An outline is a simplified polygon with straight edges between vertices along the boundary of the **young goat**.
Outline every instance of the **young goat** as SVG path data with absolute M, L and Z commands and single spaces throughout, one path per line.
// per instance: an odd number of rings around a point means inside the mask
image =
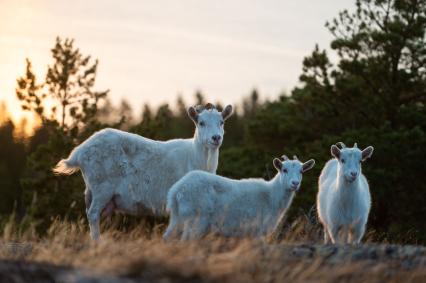
M 369 146 L 363 150 L 358 149 L 356 142 L 353 148 L 347 148 L 344 144 L 340 142 L 341 150 L 335 145 L 331 145 L 331 154 L 335 158 L 327 162 L 321 173 L 319 180 L 319 191 L 317 197 L 317 206 L 319 218 L 324 228 L 324 239 L 325 243 L 344 243 L 359 243 L 364 234 L 371 204 L 371 200 L 368 183 L 361 171 L 361 163 L 371 157 L 374 148 Z
M 269 182 L 262 179 L 249 179 L 235 180 L 199 171 L 193 171 L 187 174 L 172 187 L 168 193 L 167 208 L 170 213 L 170 223 L 163 237 L 166 240 L 175 237 L 184 240 L 199 238 L 210 232 L 216 233 L 226 236 L 241 236 L 250 235 L 257 236 L 264 235 L 272 231 L 280 215 L 290 206 L 295 192 L 299 190 L 302 179 L 302 174 L 314 166 L 315 161 L 311 159 L 305 163 L 301 163 L 297 158 L 290 160 L 284 156 L 284 163 L 276 157 L 273 161 L 274 167 L 278 170 L 278 174 Z
M 99 238 L 99 225 L 101 214 L 109 214 L 115 210 L 131 214 L 147 214 L 164 215 L 168 190 L 174 183 L 191 170 L 204 170 L 215 174 L 218 164 L 219 148 L 222 143 L 224 131 L 224 121 L 232 115 L 232 106 L 228 105 L 222 112 L 218 112 L 213 105 L 209 103 L 205 106 L 192 107 L 188 108 L 188 114 L 196 126 L 194 137 L 190 139 L 176 139 L 163 142 L 149 139 L 133 134 L 113 129 L 104 129 L 94 134 L 73 150 L 68 158 L 60 161 L 54 169 L 55 174 L 65 174 L 69 175 L 80 169 L 86 185 L 86 210 L 90 228 L 91 237 L 95 240 Z

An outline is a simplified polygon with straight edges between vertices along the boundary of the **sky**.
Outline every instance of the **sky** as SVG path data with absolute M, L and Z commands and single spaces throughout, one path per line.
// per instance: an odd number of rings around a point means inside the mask
M 56 36 L 73 38 L 83 54 L 99 59 L 96 90 L 110 89 L 110 97 L 116 105 L 123 98 L 129 101 L 137 113 L 145 102 L 155 106 L 165 102 L 174 103 L 178 94 L 182 95 L 188 104 L 192 103 L 195 91 L 201 90 L 210 102 L 237 103 L 254 88 L 258 89 L 262 98 L 272 99 L 296 86 L 302 69 L 302 59 L 311 53 L 317 42 L 322 48 L 328 48 L 332 37 L 324 25 L 342 10 L 354 8 L 354 0 L 256 0 L 216 0 L 212 1 L 196 0 L 118 0 L 0 0 L 0 101 L 5 101 L 12 116 L 17 120 L 23 115 L 15 95 L 16 79 L 25 72 L 25 58 L 29 58 L 40 81 L 44 80 L 47 65 L 51 63 L 50 49 L 54 46 Z

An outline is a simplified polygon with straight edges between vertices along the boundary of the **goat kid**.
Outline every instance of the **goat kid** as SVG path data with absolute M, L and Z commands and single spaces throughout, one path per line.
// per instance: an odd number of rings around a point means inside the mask
M 312 159 L 304 163 L 296 159 L 290 160 L 284 156 L 284 162 L 277 158 L 272 161 L 278 173 L 270 182 L 262 179 L 249 179 L 235 180 L 200 171 L 193 171 L 187 174 L 172 187 L 168 194 L 167 208 L 170 213 L 170 223 L 163 237 L 166 241 L 172 238 L 179 238 L 186 240 L 199 238 L 211 232 L 227 236 L 245 236 L 249 235 L 258 236 L 264 235 L 272 231 L 276 224 L 278 219 L 290 205 L 294 196 L 295 192 L 299 190 L 303 173 L 311 169 L 316 162 Z
M 371 198 L 369 190 L 369 186 L 366 178 L 362 173 L 361 163 L 365 161 L 372 156 L 374 148 L 369 146 L 363 150 L 358 149 L 356 142 L 353 148 L 348 148 L 340 141 L 341 150 L 335 145 L 331 145 L 331 154 L 334 158 L 328 161 L 323 169 L 319 178 L 319 191 L 317 197 L 318 216 L 324 228 L 324 239 L 325 243 L 360 243 L 365 231 L 371 204 Z

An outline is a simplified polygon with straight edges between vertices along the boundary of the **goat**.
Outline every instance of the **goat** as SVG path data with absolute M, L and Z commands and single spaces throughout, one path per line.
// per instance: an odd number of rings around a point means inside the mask
M 340 141 L 341 150 L 335 145 L 331 145 L 331 154 L 334 158 L 328 161 L 323 169 L 319 178 L 319 191 L 317 197 L 318 216 L 324 228 L 324 239 L 325 243 L 344 243 L 360 243 L 365 231 L 371 204 L 371 198 L 369 190 L 369 186 L 366 178 L 362 173 L 361 163 L 371 157 L 374 149 L 371 145 L 363 150 L 358 149 L 357 144 L 352 148 L 348 148 Z
M 189 173 L 173 185 L 168 194 L 167 208 L 170 213 L 170 223 L 163 237 L 166 240 L 181 236 L 181 240 L 186 240 L 199 238 L 210 232 L 228 236 L 244 236 L 249 235 L 260 236 L 269 233 L 274 227 L 279 217 L 290 205 L 294 196 L 295 192 L 299 190 L 302 179 L 302 174 L 313 167 L 316 162 L 312 159 L 302 164 L 297 158 L 290 160 L 284 155 L 284 162 L 275 157 L 273 163 L 278 172 L 272 180 L 268 181 L 261 179 L 248 179 L 236 180 L 200 171 L 193 171 Z
M 217 169 L 219 152 L 219 148 L 222 144 L 224 132 L 224 121 L 232 115 L 232 105 L 227 105 L 221 113 L 212 104 L 208 103 L 206 106 L 188 107 L 188 114 L 196 126 L 194 137 L 189 139 L 177 139 L 165 141 L 156 141 L 134 134 L 114 129 L 104 129 L 94 134 L 73 150 L 67 159 L 60 160 L 53 170 L 55 174 L 64 174 L 69 175 L 81 170 L 86 187 L 85 194 L 87 215 L 92 239 L 96 240 L 100 237 L 99 225 L 101 214 L 109 214 L 114 210 L 135 215 L 151 214 L 156 215 L 165 215 L 166 199 L 169 188 L 178 180 L 188 172 L 197 169 L 206 171 L 215 174 Z

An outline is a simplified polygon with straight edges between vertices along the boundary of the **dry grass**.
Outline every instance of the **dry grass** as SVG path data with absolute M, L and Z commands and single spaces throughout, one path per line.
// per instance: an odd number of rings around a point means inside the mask
M 107 228 L 100 243 L 93 243 L 89 238 L 85 222 L 71 223 L 56 221 L 50 228 L 46 236 L 39 238 L 29 228 L 27 232 L 19 231 L 13 227 L 6 227 L 0 247 L 0 258 L 6 260 L 45 263 L 85 270 L 91 274 L 99 274 L 113 278 L 161 282 L 426 282 L 426 250 L 421 247 L 408 247 L 369 244 L 358 247 L 340 246 L 324 246 L 318 243 L 320 235 L 317 228 L 301 218 L 285 229 L 285 238 L 277 241 L 268 238 L 255 240 L 251 239 L 225 239 L 211 236 L 195 242 L 183 243 L 164 243 L 161 238 L 162 226 L 156 226 L 153 230 L 148 232 L 142 227 L 133 229 L 127 232 L 118 230 L 114 227 Z

